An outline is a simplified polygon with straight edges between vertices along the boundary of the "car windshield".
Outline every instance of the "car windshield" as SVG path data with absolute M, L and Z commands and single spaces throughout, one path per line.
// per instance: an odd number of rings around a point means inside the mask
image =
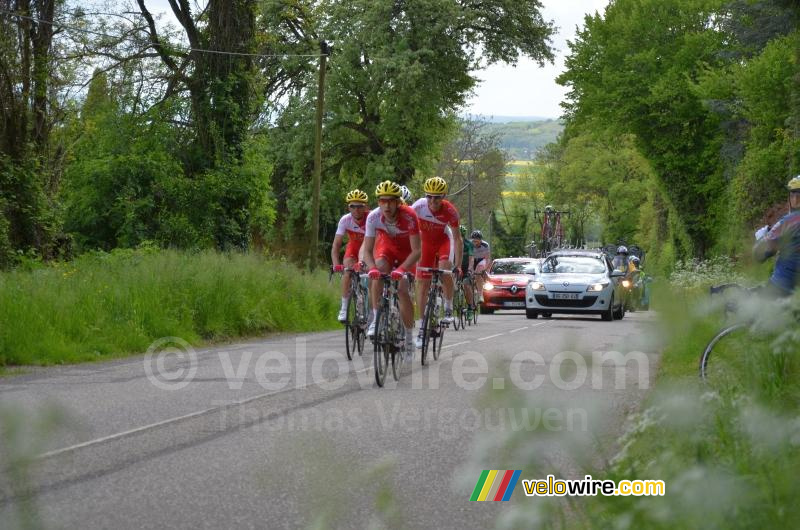
M 600 274 L 606 272 L 606 268 L 603 262 L 600 258 L 577 256 L 552 256 L 545 260 L 542 266 L 542 273 L 573 273 Z
M 535 274 L 536 270 L 535 264 L 530 262 L 506 262 L 496 261 L 492 264 L 491 273 L 494 274 Z

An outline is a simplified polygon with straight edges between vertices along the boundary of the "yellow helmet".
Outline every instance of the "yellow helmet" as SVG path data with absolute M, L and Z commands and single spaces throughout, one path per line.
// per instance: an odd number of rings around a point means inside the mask
M 347 194 L 345 200 L 348 203 L 355 202 L 364 203 L 368 203 L 368 197 L 367 193 L 358 189 L 354 189 Z
M 448 190 L 448 186 L 445 180 L 440 177 L 433 177 L 426 180 L 424 184 L 424 191 L 426 194 L 441 195 L 446 194 Z
M 800 191 L 800 175 L 797 175 L 790 180 L 787 185 L 787 189 L 792 192 L 796 192 Z
M 401 197 L 401 190 L 400 186 L 396 183 L 388 180 L 382 182 L 376 187 L 376 191 L 375 193 L 377 197 L 385 196 L 389 196 L 399 198 Z

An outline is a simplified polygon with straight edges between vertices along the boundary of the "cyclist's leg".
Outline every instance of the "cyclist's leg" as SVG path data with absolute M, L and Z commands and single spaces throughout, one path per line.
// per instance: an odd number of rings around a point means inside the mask
M 764 286 L 757 289 L 757 291 L 751 288 L 751 292 L 756 291 L 759 297 L 769 300 L 774 300 L 788 297 L 792 295 L 793 292 L 787 291 L 770 281 L 768 281 Z
M 442 275 L 442 294 L 444 299 L 445 321 L 447 323 L 452 323 L 453 319 L 453 309 L 454 287 L 454 279 L 452 275 Z M 441 260 L 439 263 L 439 268 L 446 270 L 452 270 L 452 261 L 446 260 Z
M 486 259 L 481 259 L 474 265 L 475 273 L 474 277 L 475 281 L 475 286 L 478 293 L 479 298 L 483 297 L 482 296 L 484 280 L 483 274 L 485 270 L 486 266 Z
M 428 293 L 430 288 L 432 273 L 428 271 L 422 271 L 418 270 L 416 280 L 417 307 L 419 311 L 420 337 L 422 333 L 422 327 L 424 316 L 424 311 L 427 303 Z M 436 266 L 435 252 L 436 248 L 424 241 L 422 243 L 422 252 L 419 260 L 417 266 L 432 268 Z M 417 340 L 418 347 L 421 347 L 421 340 Z
M 472 277 L 465 277 L 462 284 L 467 305 L 471 308 L 473 307 L 473 296 Z
M 448 270 L 452 270 L 455 259 L 454 250 L 451 245 L 449 239 L 445 239 L 439 247 L 437 253 L 439 257 L 438 265 L 440 269 Z M 454 279 L 452 275 L 444 275 L 442 278 L 443 288 L 443 292 L 445 300 L 445 307 L 451 309 L 454 292 Z
M 387 275 L 391 270 L 390 265 L 393 261 L 393 256 L 394 250 L 391 245 L 384 241 L 379 239 L 373 252 L 373 256 L 377 269 Z M 370 282 L 370 300 L 372 308 L 372 317 L 367 334 L 370 335 L 374 334 L 375 322 L 380 302 L 382 284 L 382 280 L 377 279 Z
M 407 330 L 413 329 L 414 323 L 414 309 L 409 290 L 409 280 L 404 277 L 398 284 L 398 298 L 403 324 Z

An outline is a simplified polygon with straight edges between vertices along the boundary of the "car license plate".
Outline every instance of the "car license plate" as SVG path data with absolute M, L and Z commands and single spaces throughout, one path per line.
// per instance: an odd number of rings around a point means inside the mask
M 523 307 L 525 306 L 525 302 L 523 301 L 505 301 L 503 305 L 506 307 Z
M 578 293 L 554 293 L 553 295 L 554 299 L 575 300 L 577 300 L 579 295 Z

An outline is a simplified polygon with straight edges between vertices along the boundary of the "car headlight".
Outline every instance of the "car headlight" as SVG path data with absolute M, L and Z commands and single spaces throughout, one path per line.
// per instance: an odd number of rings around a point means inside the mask
M 626 279 L 622 281 L 622 286 L 626 288 L 632 287 L 630 286 L 632 285 L 631 281 Z
M 547 290 L 542 282 L 534 281 L 528 284 L 532 290 L 537 291 L 542 291 Z
M 483 288 L 484 290 L 489 291 L 493 289 L 494 287 L 494 285 L 490 282 L 485 282 Z
M 588 286 L 587 291 L 590 292 L 598 292 L 603 291 L 605 287 L 606 287 L 610 284 L 606 282 L 607 283 L 596 283 Z

